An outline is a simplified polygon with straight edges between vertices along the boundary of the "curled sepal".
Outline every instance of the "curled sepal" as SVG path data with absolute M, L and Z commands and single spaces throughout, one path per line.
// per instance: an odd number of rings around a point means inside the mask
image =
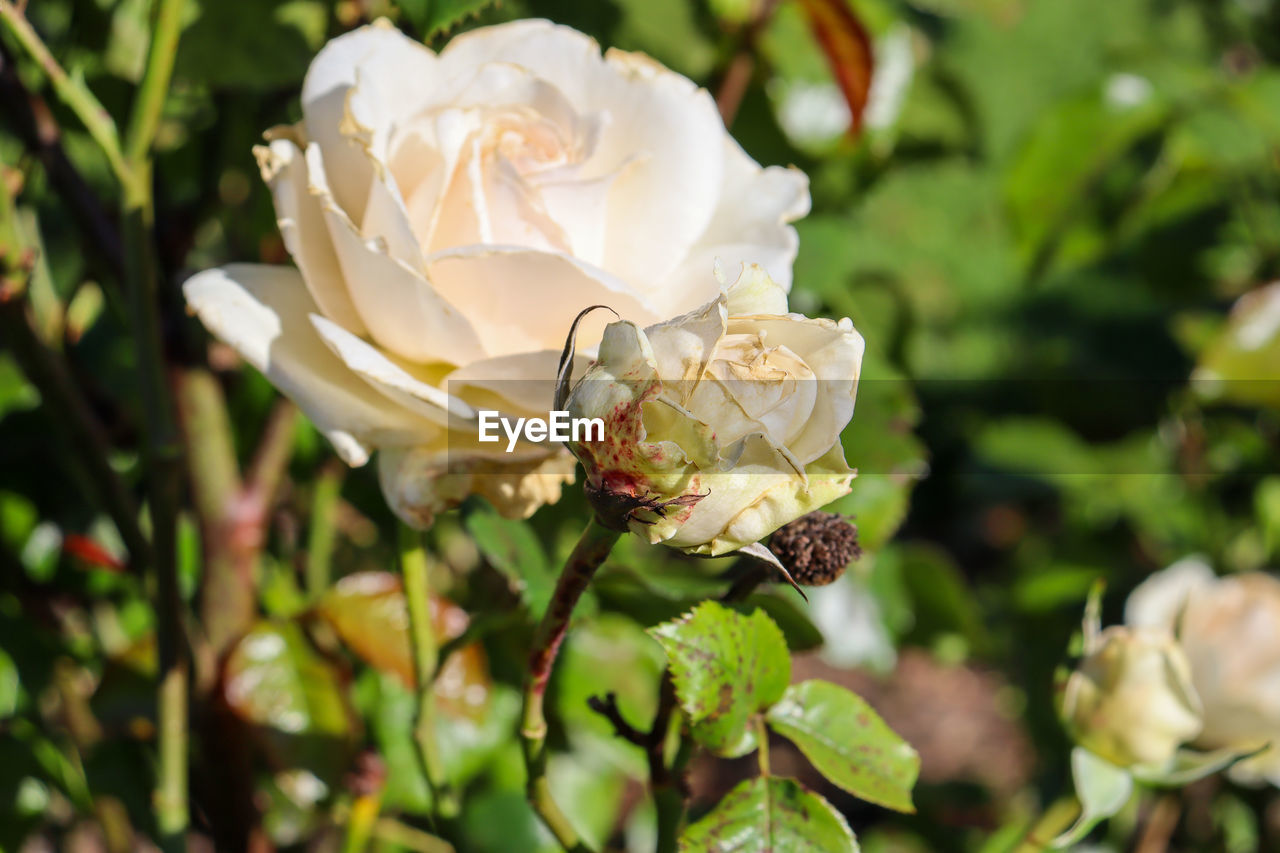
M 1066 848 L 1077 843 L 1098 823 L 1117 814 L 1127 803 L 1134 789 L 1134 780 L 1130 772 L 1107 761 L 1078 746 L 1073 751 L 1071 757 L 1072 772 L 1076 795 L 1081 807 L 1081 813 L 1073 826 L 1050 842 L 1050 846 L 1056 849 Z
M 565 344 L 558 364 L 554 397 L 554 411 L 564 411 L 572 383 L 572 371 L 576 346 L 576 335 L 580 322 L 589 314 L 598 309 L 608 310 L 618 316 L 617 312 L 605 305 L 596 304 L 583 309 L 575 318 L 566 337 Z
M 1101 606 L 1106 584 L 1104 579 L 1098 577 L 1091 586 L 1088 595 L 1082 623 L 1084 654 L 1089 654 L 1095 651 L 1099 645 L 1102 632 L 1101 623 Z
M 756 542 L 740 547 L 737 552 L 762 562 L 776 570 L 788 584 L 798 592 L 804 600 L 808 602 L 808 597 L 789 571 L 772 551 L 762 543 Z
M 1245 750 L 1228 748 L 1206 751 L 1187 749 L 1178 750 L 1170 766 L 1165 768 L 1152 768 L 1139 765 L 1130 769 L 1134 777 L 1146 783 L 1168 787 L 1181 787 L 1228 768 L 1239 762 L 1255 756 L 1266 750 L 1269 746 L 1265 744 L 1257 748 Z

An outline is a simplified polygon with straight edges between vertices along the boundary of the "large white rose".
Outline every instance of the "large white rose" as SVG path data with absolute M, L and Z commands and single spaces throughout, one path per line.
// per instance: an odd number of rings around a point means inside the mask
M 1280 787 L 1280 580 L 1259 572 L 1217 578 L 1206 562 L 1189 557 L 1150 577 L 1134 590 L 1126 605 L 1126 619 L 1130 624 L 1174 629 L 1190 663 L 1193 682 L 1203 704 L 1204 727 L 1196 743 L 1206 748 L 1232 748 L 1244 751 L 1270 745 L 1263 753 L 1234 765 L 1229 774 L 1238 781 L 1252 783 L 1267 781 Z
M 571 392 L 567 408 L 574 417 L 603 420 L 603 437 L 571 443 L 587 474 L 587 492 L 603 521 L 688 553 L 719 555 L 756 542 L 773 531 L 849 492 L 854 474 L 844 458 L 840 435 L 852 416 L 864 344 L 848 319 L 839 322 L 787 313 L 786 293 L 761 268 L 747 265 L 736 281 L 702 308 L 646 329 L 629 320 L 612 323 L 606 330 L 598 358 Z
M 382 22 L 335 39 L 316 57 L 303 84 L 301 124 L 273 130 L 256 153 L 274 198 L 279 226 L 298 269 L 240 265 L 200 273 L 185 285 L 188 303 L 214 333 L 237 349 L 305 410 L 350 465 L 362 465 L 378 447 L 383 488 L 398 515 L 419 526 L 469 493 L 484 493 L 507 515 L 525 515 L 556 496 L 572 476 L 572 460 L 553 445 L 524 446 L 517 457 L 477 441 L 476 404 L 524 415 L 545 416 L 557 355 L 576 312 L 599 302 L 643 326 L 713 300 L 719 285 L 710 274 L 715 257 L 758 263 L 787 288 L 798 241 L 789 223 L 809 210 L 807 180 L 797 169 L 759 167 L 727 134 L 708 93 L 645 56 L 609 50 L 571 29 L 540 21 L 522 21 L 459 35 L 438 55 Z M 604 319 L 588 318 L 579 339 L 588 352 L 600 338 Z M 546 379 L 546 395 L 513 381 Z

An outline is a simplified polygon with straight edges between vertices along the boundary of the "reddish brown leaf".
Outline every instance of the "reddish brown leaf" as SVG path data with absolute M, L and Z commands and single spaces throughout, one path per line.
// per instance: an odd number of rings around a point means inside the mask
M 67 534 L 63 540 L 62 546 L 63 552 L 97 568 L 103 568 L 111 571 L 120 572 L 125 570 L 126 566 L 101 545 L 92 539 L 78 534 Z
M 845 0 L 799 0 L 809 22 L 810 27 L 826 58 L 835 79 L 844 96 L 851 114 L 850 134 L 855 136 L 861 129 L 863 113 L 868 99 L 874 66 L 871 41 L 865 29 Z

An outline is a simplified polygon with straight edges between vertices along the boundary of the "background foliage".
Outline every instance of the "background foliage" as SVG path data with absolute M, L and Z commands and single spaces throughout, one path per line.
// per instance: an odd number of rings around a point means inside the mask
M 1107 579 L 1110 622 L 1126 592 L 1152 570 L 1196 552 L 1225 572 L 1275 567 L 1280 546 L 1280 342 L 1239 354 L 1222 334 L 1232 302 L 1280 274 L 1280 4 L 1270 0 L 857 0 L 849 6 L 871 35 L 877 67 L 861 136 L 851 139 L 832 68 L 812 36 L 806 1 L 782 0 L 765 20 L 750 0 L 467 1 L 202 0 L 188 4 L 174 80 L 157 136 L 156 210 L 164 339 L 188 405 L 225 393 L 239 470 L 252 472 L 264 446 L 287 451 L 243 590 L 255 625 L 203 689 L 224 702 L 196 722 L 192 752 L 196 824 L 232 814 L 236 830 L 218 844 L 353 844 L 353 825 L 387 849 L 422 849 L 429 792 L 412 754 L 412 668 L 395 578 L 395 561 L 395 530 L 370 470 L 344 471 L 322 439 L 183 315 L 178 285 L 190 272 L 231 260 L 288 261 L 249 150 L 266 127 L 298 119 L 297 93 L 309 60 L 325 39 L 382 13 L 437 48 L 458 28 L 541 15 L 592 33 L 602 44 L 646 52 L 723 96 L 736 60 L 751 58 L 732 132 L 761 163 L 795 163 L 811 175 L 814 212 L 801 223 L 793 307 L 810 314 L 850 315 L 870 346 L 846 453 L 863 474 L 837 509 L 857 515 L 865 555 L 841 581 L 802 602 L 787 589 L 755 594 L 786 635 L 795 683 L 817 675 L 858 690 L 923 756 L 916 815 L 889 814 L 824 783 L 780 740 L 772 759 L 825 794 L 871 850 L 1010 850 L 1040 809 L 1066 791 L 1068 746 L 1054 714 L 1052 682 L 1093 580 Z M 36 390 L 4 351 L 0 373 L 0 849 L 37 843 L 119 846 L 119 832 L 151 832 L 154 624 L 145 585 L 113 563 L 122 546 Z M 465 790 L 463 812 L 447 834 L 461 851 L 541 851 L 553 846 L 526 805 L 515 727 L 524 648 L 584 512 L 578 490 L 525 525 L 470 504 L 437 525 L 436 634 L 452 654 L 438 686 L 447 774 Z M 41 251 L 29 298 L 42 335 L 62 349 L 115 447 L 114 466 L 135 485 L 142 420 L 116 246 L 92 236 L 113 223 L 97 201 L 115 194 L 106 160 L 7 38 L 0 84 L 0 160 L 25 180 L 16 221 Z M 552 683 L 553 780 L 567 809 L 592 837 L 649 850 L 652 807 L 639 796 L 644 759 L 586 701 L 612 690 L 625 719 L 651 719 L 665 655 L 647 629 L 724 590 L 725 561 L 692 561 L 624 539 L 590 593 Z M 120 118 L 142 73 L 151 24 L 142 0 L 32 0 L 27 13 L 55 55 Z M 1103 832 L 1117 848 L 1159 832 L 1184 849 L 1249 850 L 1280 846 L 1280 802 L 1272 791 L 1236 789 L 1214 778 L 1164 800 L 1131 808 Z M 746 803 L 768 795 L 737 762 L 705 758 L 692 766 L 695 817 L 730 790 Z M 179 516 L 180 592 L 198 614 L 209 599 L 197 493 Z M 1199 361 L 1226 379 L 1208 389 L 1189 382 Z

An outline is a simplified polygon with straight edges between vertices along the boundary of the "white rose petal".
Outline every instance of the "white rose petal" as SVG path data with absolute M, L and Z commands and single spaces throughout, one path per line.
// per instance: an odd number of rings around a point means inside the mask
M 795 169 L 759 166 L 727 135 L 708 92 L 644 56 L 601 48 L 582 33 L 544 21 L 519 21 L 460 34 L 437 55 L 382 20 L 334 39 L 315 57 L 302 87 L 302 123 L 269 131 L 267 144 L 254 150 L 274 201 L 280 233 L 299 271 L 232 267 L 195 276 L 186 287 L 190 304 L 213 333 L 237 349 L 304 409 L 351 464 L 363 464 L 374 447 L 383 449 L 379 475 L 390 502 L 403 519 L 421 525 L 470 494 L 487 495 L 505 515 L 525 515 L 556 497 L 572 470 L 571 458 L 558 444 L 522 444 L 516 453 L 476 440 L 479 408 L 545 416 L 559 351 L 578 311 L 600 303 L 642 327 L 719 301 L 722 283 L 711 274 L 715 261 L 760 263 L 765 270 L 717 309 L 783 316 L 797 242 L 790 222 L 809 211 L 807 179 Z M 585 361 L 598 348 L 609 316 L 599 311 L 582 322 L 577 346 Z M 799 418 L 773 404 L 755 406 L 762 427 L 799 434 Z M 707 355 L 688 355 L 691 339 L 662 350 L 697 374 Z M 803 432 L 829 428 L 833 416 L 816 406 Z M 697 457 L 710 446 L 709 433 L 685 429 Z M 703 351 L 722 337 L 720 327 L 701 333 Z M 638 354 L 644 371 L 655 369 L 651 349 Z

